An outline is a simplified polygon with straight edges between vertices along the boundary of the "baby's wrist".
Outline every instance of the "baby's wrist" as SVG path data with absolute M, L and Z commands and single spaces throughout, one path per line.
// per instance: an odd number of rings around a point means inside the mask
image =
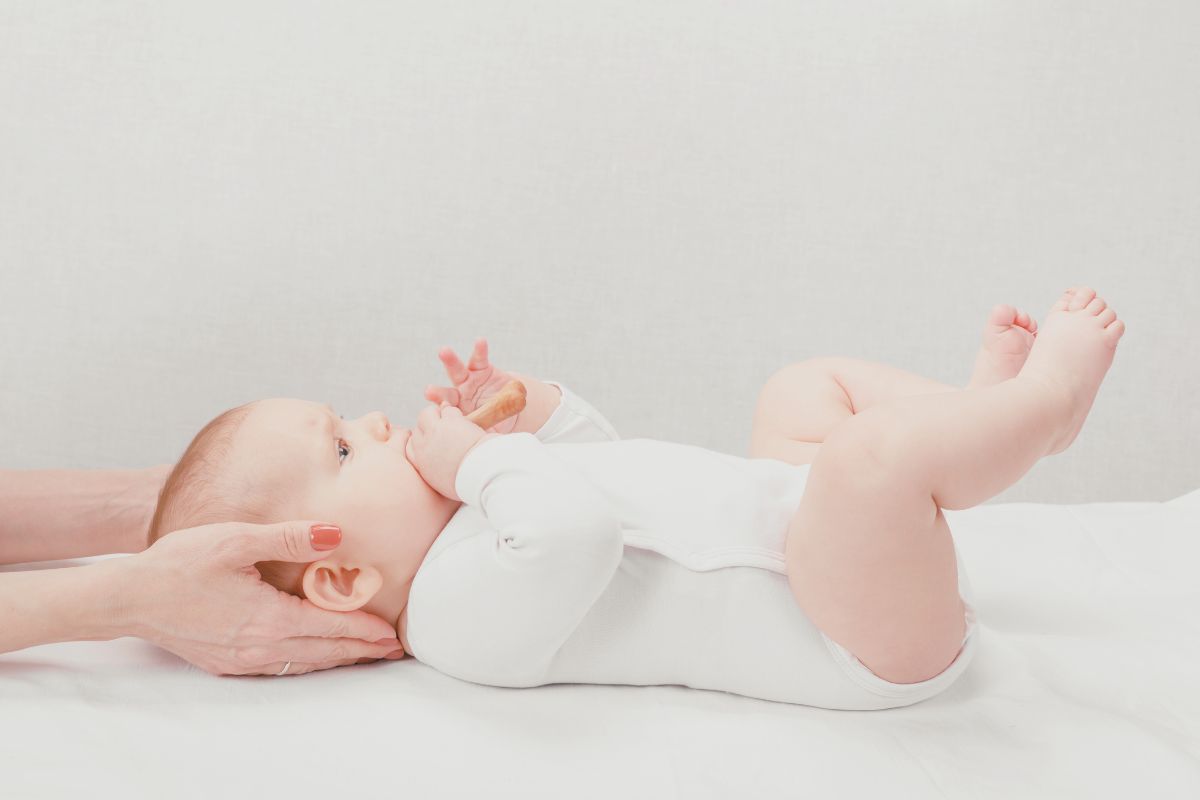
M 501 437 L 504 434 L 492 433 L 488 433 L 479 438 L 472 446 L 465 451 L 462 460 L 461 458 L 459 467 L 461 470 L 461 465 L 468 455 L 482 444 L 493 439 Z
M 448 487 L 448 491 L 440 491 L 443 495 L 451 499 L 461 502 L 466 502 L 457 494 L 457 485 L 458 475 L 467 459 L 470 454 L 482 444 L 493 439 L 503 436 L 503 434 L 491 433 L 482 436 L 469 448 L 464 452 L 463 456 L 459 460 L 458 465 L 453 474 Z
M 561 403 L 561 391 L 556 387 L 523 374 L 509 372 L 513 377 L 523 383 L 527 389 L 526 406 L 517 417 L 516 425 L 510 433 L 535 433 L 543 427 Z

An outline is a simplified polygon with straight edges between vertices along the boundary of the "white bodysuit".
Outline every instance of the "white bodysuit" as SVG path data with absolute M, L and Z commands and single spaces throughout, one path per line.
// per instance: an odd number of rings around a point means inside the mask
M 601 414 L 558 383 L 560 406 L 537 433 L 500 436 L 471 451 L 461 464 L 454 487 L 464 502 L 428 551 L 413 582 L 408 605 L 407 639 L 417 659 L 453 677 L 494 686 L 529 687 L 555 683 L 682 685 L 778 701 L 842 709 L 874 709 L 908 705 L 943 691 L 964 671 L 977 644 L 970 591 L 960 559 L 960 591 L 968 605 L 968 631 L 958 657 L 943 673 L 923 683 L 903 685 L 885 682 L 815 628 L 799 608 L 787 579 L 784 554 L 788 526 L 801 500 L 809 468 L 769 459 L 743 459 L 696 447 L 643 439 L 622 441 Z

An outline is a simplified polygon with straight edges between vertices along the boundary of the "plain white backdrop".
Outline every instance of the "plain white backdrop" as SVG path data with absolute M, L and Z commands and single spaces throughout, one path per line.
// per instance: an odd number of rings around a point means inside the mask
M 607 415 L 624 438 L 653 437 L 745 456 L 758 389 L 777 368 L 811 356 L 840 355 L 876 360 L 961 386 L 967 380 L 990 305 L 1012 302 L 1040 319 L 1067 285 L 1093 284 L 1126 321 L 1127 333 L 1088 422 L 1071 451 L 1044 461 L 998 501 L 1166 500 L 1200 486 L 1200 321 L 1200 102 L 1199 10 L 1191 3 L 615 3 L 51 3 L 7 1 L 0 11 L 0 467 L 140 467 L 174 460 L 205 421 L 228 407 L 272 395 L 328 401 L 348 416 L 380 409 L 407 427 L 424 404 L 422 386 L 444 378 L 435 351 L 448 343 L 465 356 L 475 335 L 488 336 L 497 365 L 566 383 Z

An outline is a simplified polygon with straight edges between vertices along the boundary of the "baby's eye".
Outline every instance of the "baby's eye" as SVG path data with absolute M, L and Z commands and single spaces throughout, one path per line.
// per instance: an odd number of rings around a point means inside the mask
M 347 445 L 343 442 L 339 440 L 338 445 L 339 463 L 343 463 L 345 459 L 351 453 Z

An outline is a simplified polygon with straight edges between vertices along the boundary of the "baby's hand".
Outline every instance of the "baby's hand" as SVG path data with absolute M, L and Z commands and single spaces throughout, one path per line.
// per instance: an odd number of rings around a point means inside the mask
M 467 415 L 482 406 L 515 377 L 491 364 L 488 359 L 488 346 L 485 337 L 477 337 L 468 365 L 464 364 L 454 351 L 448 346 L 442 348 L 438 354 L 454 388 L 430 385 L 425 388 L 425 399 L 435 403 L 447 403 Z M 510 433 L 517 424 L 517 417 L 511 417 L 498 423 L 489 430 L 498 433 Z
M 405 451 L 409 461 L 431 487 L 447 498 L 461 501 L 455 490 L 455 482 L 459 466 L 467 453 L 482 442 L 500 435 L 494 433 L 488 434 L 464 417 L 461 411 L 444 401 L 440 406 L 428 406 L 419 413 L 416 426 L 405 446 Z

